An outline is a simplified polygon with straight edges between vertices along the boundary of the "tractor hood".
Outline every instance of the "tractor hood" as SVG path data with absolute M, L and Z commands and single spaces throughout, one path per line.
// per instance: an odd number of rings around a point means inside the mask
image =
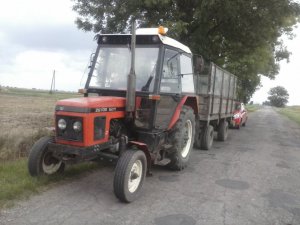
M 106 112 L 121 111 L 125 111 L 126 99 L 122 97 L 117 97 L 98 96 L 94 97 L 87 97 L 68 99 L 63 100 L 59 100 L 56 105 L 56 111 L 75 112 L 83 113 L 96 112 Z

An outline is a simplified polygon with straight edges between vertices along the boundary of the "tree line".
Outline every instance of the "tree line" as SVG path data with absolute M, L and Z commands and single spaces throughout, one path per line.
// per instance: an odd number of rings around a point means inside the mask
M 292 0 L 177 0 L 141 0 L 137 1 L 131 0 L 73 0 L 74 4 L 73 8 L 78 14 L 76 21 L 78 28 L 88 31 L 107 33 L 128 32 L 132 21 L 136 19 L 139 27 L 156 27 L 161 24 L 169 28 L 168 35 L 189 46 L 194 54 L 199 54 L 225 68 L 232 73 L 237 75 L 239 79 L 238 95 L 240 100 L 247 103 L 260 84 L 260 74 L 273 80 L 279 72 L 279 63 L 282 59 L 288 61 L 290 53 L 281 39 L 283 34 L 293 39 L 293 28 L 299 20 L 300 10 L 300 4 Z

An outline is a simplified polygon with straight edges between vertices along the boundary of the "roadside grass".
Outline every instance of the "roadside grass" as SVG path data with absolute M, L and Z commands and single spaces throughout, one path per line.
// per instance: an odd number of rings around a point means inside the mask
M 284 108 L 279 108 L 277 111 L 283 115 L 284 115 L 294 121 L 298 123 L 299 125 L 300 123 L 300 106 L 288 106 Z
M 89 162 L 67 166 L 65 172 L 62 174 L 47 176 L 37 177 L 31 177 L 28 172 L 27 165 L 27 158 L 23 158 L 14 161 L 6 162 L 0 164 L 0 209 L 8 208 L 14 205 L 15 200 L 27 199 L 31 194 L 38 193 L 49 188 L 49 184 L 56 184 L 64 180 L 69 180 L 81 176 L 86 173 L 102 167 L 105 164 Z
M 253 104 L 251 105 L 246 105 L 246 108 L 248 112 L 252 112 L 256 111 L 261 108 L 261 105 L 257 104 Z

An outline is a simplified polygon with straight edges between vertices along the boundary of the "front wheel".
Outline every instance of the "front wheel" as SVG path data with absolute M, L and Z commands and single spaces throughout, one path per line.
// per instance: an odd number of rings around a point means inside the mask
M 145 178 L 147 167 L 147 163 L 145 153 L 140 150 L 126 150 L 120 157 L 118 161 L 115 169 L 114 182 L 114 192 L 117 198 L 123 202 L 127 202 L 128 203 L 133 201 L 138 198 L 142 188 Z
M 31 176 L 51 175 L 56 173 L 60 173 L 64 171 L 65 165 L 62 161 L 54 157 L 52 152 L 47 147 L 49 143 L 53 142 L 53 137 L 51 137 L 45 136 L 47 137 L 43 137 L 36 142 L 33 146 L 30 152 L 28 160 L 28 169 Z

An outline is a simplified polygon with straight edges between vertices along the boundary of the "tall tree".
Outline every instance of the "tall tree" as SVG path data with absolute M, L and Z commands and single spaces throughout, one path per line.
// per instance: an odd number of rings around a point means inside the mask
M 74 0 L 73 8 L 79 15 L 76 21 L 78 28 L 88 31 L 100 32 L 127 32 L 132 19 L 137 20 L 140 27 L 152 27 L 161 24 L 171 29 L 168 35 L 189 46 L 194 53 L 203 55 L 207 59 L 213 61 L 227 69 L 239 77 L 239 88 L 238 93 L 241 100 L 247 102 L 260 84 L 260 74 L 273 79 L 279 71 L 279 60 L 288 60 L 290 54 L 280 38 L 284 34 L 293 37 L 292 31 L 293 27 L 298 21 L 300 13 L 300 5 L 292 0 L 186 0 L 142 0 L 138 1 L 128 0 Z
M 284 87 L 280 86 L 276 86 L 278 87 L 271 88 L 269 92 L 268 91 L 269 96 L 268 99 L 270 103 L 270 105 L 277 107 L 284 107 L 288 102 L 289 95 L 287 90 Z

